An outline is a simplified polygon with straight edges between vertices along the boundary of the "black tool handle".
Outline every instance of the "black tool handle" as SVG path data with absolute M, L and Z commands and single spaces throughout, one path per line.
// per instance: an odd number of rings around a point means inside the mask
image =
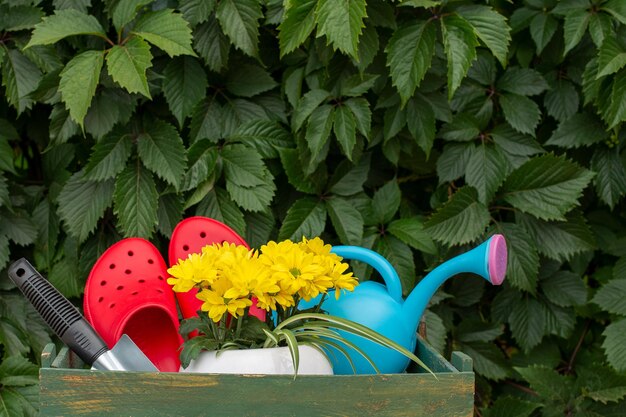
M 90 365 L 101 355 L 108 350 L 107 345 L 70 301 L 68 300 L 26 260 L 22 258 L 11 265 L 8 270 L 9 277 L 19 288 L 45 321 L 70 349 L 76 353 L 84 362 Z

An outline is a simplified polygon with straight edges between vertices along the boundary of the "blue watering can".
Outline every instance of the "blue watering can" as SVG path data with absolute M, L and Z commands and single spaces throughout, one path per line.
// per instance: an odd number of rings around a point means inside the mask
M 502 235 L 496 234 L 475 248 L 441 264 L 425 276 L 406 299 L 402 299 L 402 290 L 399 278 L 395 270 L 387 260 L 376 252 L 361 247 L 351 246 L 335 246 L 331 251 L 345 259 L 352 259 L 367 263 L 379 272 L 386 285 L 371 281 L 367 281 L 358 285 L 353 292 L 344 291 L 337 301 L 333 294 L 329 294 L 321 306 L 329 314 L 354 321 L 368 327 L 393 340 L 410 351 L 414 352 L 417 340 L 417 329 L 422 315 L 429 301 L 436 291 L 448 278 L 461 273 L 476 273 L 494 285 L 500 285 L 505 277 L 507 261 L 507 251 L 505 239 Z M 382 346 L 358 336 L 339 331 L 342 336 L 363 350 L 376 365 L 381 373 L 400 373 L 405 371 L 410 361 L 407 357 L 391 349 Z M 355 350 L 344 346 L 354 365 L 354 371 L 345 355 L 331 347 L 329 356 L 335 374 L 372 374 L 376 372 L 367 360 Z M 300 309 L 313 307 L 320 301 L 319 297 L 308 302 L 301 302 Z

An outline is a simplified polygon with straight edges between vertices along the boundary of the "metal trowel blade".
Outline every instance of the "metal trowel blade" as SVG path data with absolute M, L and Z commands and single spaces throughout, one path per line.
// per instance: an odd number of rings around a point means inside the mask
M 112 370 L 135 371 L 158 372 L 157 368 L 150 360 L 128 336 L 124 334 L 118 341 L 112 349 L 103 354 L 93 363 L 92 370 Z

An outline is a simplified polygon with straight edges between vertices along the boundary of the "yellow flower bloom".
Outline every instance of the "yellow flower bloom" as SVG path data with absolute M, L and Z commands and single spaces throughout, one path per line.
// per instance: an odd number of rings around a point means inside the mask
M 168 273 L 171 277 L 167 279 L 168 284 L 173 285 L 173 291 L 178 292 L 186 292 L 199 285 L 208 286 L 217 277 L 217 273 L 205 260 L 201 254 L 194 253 L 189 255 L 187 259 L 180 259 L 179 262 L 167 270 Z
M 227 298 L 226 293 L 232 289 L 232 284 L 228 278 L 224 277 L 220 277 L 219 279 L 215 280 L 210 289 L 204 289 L 199 292 L 196 297 L 204 302 L 201 307 L 201 310 L 207 312 L 209 316 L 214 322 L 218 322 L 222 319 L 223 315 L 227 312 L 233 316 L 238 317 L 244 314 L 245 308 L 249 307 L 253 302 L 247 298 Z
M 358 281 L 356 277 L 354 277 L 352 272 L 344 273 L 348 267 L 348 263 L 337 263 L 334 267 L 331 276 L 335 290 L 335 295 L 336 299 L 339 299 L 342 290 L 353 291 L 357 284 L 358 286 Z

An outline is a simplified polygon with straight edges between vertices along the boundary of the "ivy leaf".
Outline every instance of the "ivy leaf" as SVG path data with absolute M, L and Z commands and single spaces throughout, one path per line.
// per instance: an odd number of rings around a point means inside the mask
M 595 79 L 598 79 L 616 72 L 623 68 L 626 64 L 626 49 L 618 37 L 606 37 L 599 49 L 598 60 L 598 72 Z
M 487 378 L 497 381 L 507 377 L 509 373 L 507 364 L 501 351 L 492 343 L 470 342 L 472 343 L 461 343 L 461 350 L 473 359 L 474 370 L 481 375 Z
M 113 192 L 114 188 L 111 180 L 100 182 L 91 181 L 84 179 L 83 172 L 78 172 L 71 177 L 64 186 L 58 197 L 58 213 L 70 235 L 76 238 L 80 242 L 84 242 L 91 232 L 96 228 L 98 220 L 103 216 L 106 209 L 111 205 L 113 198 Z
M 38 233 L 37 227 L 29 216 L 22 210 L 12 212 L 4 212 L 0 220 L 0 235 L 5 235 L 16 244 L 22 246 L 26 246 L 34 243 L 37 237 Z
M 193 144 L 188 151 L 188 169 L 183 179 L 180 190 L 183 191 L 188 191 L 197 187 L 203 182 L 209 179 L 209 177 L 214 171 L 218 156 L 217 151 L 213 143 L 208 140 L 204 139 Z
M 335 196 L 327 201 L 326 208 L 334 228 L 341 243 L 347 245 L 360 245 L 362 240 L 364 223 L 362 215 L 356 207 L 349 201 Z
M 544 98 L 544 104 L 548 114 L 560 122 L 562 122 L 568 119 L 577 113 L 580 99 L 575 87 L 570 81 L 564 80 L 559 80 L 558 85 L 547 92 Z
M 60 74 L 59 90 L 62 98 L 73 120 L 75 121 L 82 127 L 85 116 L 95 93 L 104 59 L 104 55 L 102 51 L 88 51 L 80 54 L 71 59 Z
M 326 209 L 323 202 L 309 197 L 305 197 L 295 202 L 288 210 L 278 234 L 278 240 L 290 239 L 294 241 L 299 241 L 304 236 L 310 238 L 318 236 L 323 232 L 326 222 Z
M 304 174 L 301 161 L 300 162 L 299 153 L 297 149 L 280 149 L 280 156 L 281 162 L 287 176 L 289 183 L 297 190 L 304 193 L 315 194 L 317 190 L 314 183 Z
M 363 191 L 363 186 L 367 179 L 371 165 L 371 154 L 368 153 L 362 156 L 356 165 L 347 162 L 343 165 L 340 165 L 335 171 L 332 178 L 328 182 L 328 192 L 338 195 L 345 196 L 351 196 Z M 346 166 L 345 170 L 339 169 Z
M 564 215 L 575 206 L 578 205 L 578 199 L 595 174 L 562 157 L 551 154 L 546 154 L 530 160 L 511 173 L 504 184 L 504 199 L 518 209 L 544 220 L 565 220 Z
M 153 2 L 155 0 L 125 0 L 121 1 L 117 1 L 112 10 L 112 17 L 113 23 L 118 32 L 122 31 L 124 27 L 134 19 L 141 8 Z
M 208 84 L 207 78 L 204 69 L 195 58 L 187 56 L 183 56 L 170 61 L 163 72 L 164 79 L 163 84 L 163 92 L 170 109 L 176 118 L 179 126 L 182 126 L 185 120 L 190 114 L 196 105 L 205 97 Z
M 1 172 L 0 174 L 0 207 L 4 206 L 6 207 L 10 206 L 9 190 L 7 185 L 7 181 L 3 174 Z
M 476 58 L 476 46 L 478 46 L 478 41 L 473 28 L 465 19 L 456 14 L 452 14 L 441 19 L 441 25 L 443 37 L 443 41 L 448 63 L 448 98 L 451 100 L 455 92 L 460 85 L 462 80 L 466 76 L 471 64 Z
M 537 408 L 542 406 L 539 404 L 523 400 L 516 397 L 506 396 L 498 396 L 493 405 L 482 415 L 486 417 L 530 417 Z
M 626 70 L 618 72 L 614 79 L 611 91 L 610 99 L 610 103 L 606 111 L 603 111 L 603 117 L 608 125 L 609 129 L 612 129 L 620 123 L 626 120 Z
M 461 113 L 455 116 L 454 120 L 443 125 L 439 132 L 439 136 L 448 141 L 469 141 L 474 139 L 481 133 L 477 122 L 474 117 Z
M 228 225 L 241 235 L 244 235 L 247 229 L 243 213 L 227 192 L 221 188 L 216 188 L 210 191 L 199 206 L 196 214 L 212 218 L 222 222 Z
M 379 75 L 371 74 L 365 74 L 361 73 L 359 74 L 355 74 L 343 80 L 342 80 L 339 95 L 346 97 L 356 97 L 361 96 L 371 89 L 379 78 Z
M 602 9 L 607 11 L 616 19 L 622 24 L 626 24 L 626 5 L 622 1 L 618 0 L 610 0 L 602 5 Z
M 181 196 L 175 193 L 169 193 L 163 194 L 159 197 L 158 209 L 157 211 L 158 223 L 157 228 L 160 233 L 169 238 L 172 234 L 175 227 L 182 220 L 183 212 L 183 202 Z
M 224 127 L 224 110 L 220 104 L 214 99 L 206 99 L 197 106 L 192 116 L 190 127 L 190 137 L 193 143 L 203 139 L 209 140 L 212 142 L 217 143 L 219 139 L 223 137 Z
M 532 69 L 522 68 L 509 68 L 498 80 L 496 87 L 500 90 L 519 95 L 528 96 L 537 95 L 548 89 L 549 87 L 547 83 L 540 73 Z
M 250 187 L 245 187 L 237 184 L 231 181 L 226 181 L 226 188 L 235 202 L 241 207 L 249 211 L 264 211 L 268 209 L 274 195 L 276 188 L 273 182 L 273 177 L 266 169 L 263 174 L 265 181 L 263 184 Z
M 537 276 L 539 269 L 539 258 L 537 249 L 533 243 L 532 237 L 520 225 L 513 223 L 507 223 L 503 222 L 498 224 L 498 230 L 506 237 L 508 253 L 507 268 L 507 281 L 514 287 L 529 292 L 534 295 L 536 294 Z
M 333 131 L 344 155 L 351 161 L 354 148 L 356 144 L 356 123 L 355 118 L 351 110 L 346 106 L 341 105 L 335 108 L 333 120 Z
M 96 94 L 92 101 L 84 121 L 86 131 L 99 140 L 113 129 L 116 124 L 126 122 L 131 118 L 136 106 L 136 100 L 132 97 L 121 90 L 122 89 L 97 89 Z
M 482 203 L 486 204 L 490 202 L 497 190 L 504 181 L 508 168 L 508 164 L 506 159 L 496 147 L 483 144 L 474 148 L 467 163 L 465 176 L 467 184 L 473 187 L 478 191 L 479 199 Z
M 569 271 L 557 271 L 556 273 L 541 282 L 541 288 L 543 292 L 550 301 L 555 304 L 562 307 L 577 306 L 585 304 L 587 300 L 587 288 L 581 276 Z
M 428 158 L 434 142 L 436 131 L 436 123 L 434 111 L 430 103 L 419 95 L 417 95 L 408 102 L 406 110 L 407 114 L 407 125 L 410 133 L 417 143 L 419 147 L 423 150 Z
M 609 402 L 617 402 L 623 399 L 626 395 L 626 387 L 623 386 L 619 387 L 615 387 L 604 389 L 599 390 L 587 393 L 586 395 L 590 398 L 595 401 L 601 402 L 602 404 L 606 404 Z
M 106 56 L 107 68 L 109 74 L 113 80 L 130 93 L 138 92 L 151 99 L 146 76 L 146 70 L 152 66 L 152 56 L 149 45 L 142 39 L 137 37 L 133 37 L 123 46 L 117 45 L 113 46 Z
M 182 55 L 187 55 L 196 56 L 191 46 L 191 30 L 181 14 L 177 13 L 170 9 L 165 9 L 157 11 L 146 13 L 139 19 L 133 29 L 133 33 L 141 37 L 164 51 L 171 57 Z
M 316 159 L 321 153 L 328 141 L 333 124 L 335 113 L 333 106 L 326 104 L 315 109 L 308 120 L 305 138 L 312 155 L 312 159 Z
M 561 222 L 545 222 L 523 214 L 517 214 L 518 224 L 523 226 L 533 239 L 539 253 L 556 260 L 561 261 L 569 260 L 575 255 L 579 253 L 594 250 L 596 247 L 594 236 L 580 213 L 575 212 L 567 216 L 567 221 Z
M 393 179 L 375 192 L 371 203 L 372 215 L 377 223 L 383 225 L 391 221 L 400 207 L 401 199 L 402 195 L 397 180 Z
M 509 322 L 512 334 L 515 339 L 525 352 L 529 352 L 533 348 L 539 344 L 543 337 L 544 333 L 544 318 L 542 314 L 539 302 L 534 298 L 530 296 L 525 296 L 515 304 L 510 306 L 511 310 L 511 314 L 509 318 Z
M 280 53 L 282 57 L 298 48 L 309 36 L 312 32 L 315 26 L 315 13 L 317 2 L 316 0 L 306 0 L 287 3 L 283 19 L 281 23 L 278 27 L 279 33 L 278 37 L 280 44 Z
M 430 67 L 435 51 L 436 30 L 435 25 L 430 22 L 419 22 L 396 30 L 390 40 L 386 49 L 387 57 L 387 65 L 390 69 L 392 83 L 397 89 L 403 103 L 406 103 L 422 80 Z
M 564 33 L 565 45 L 563 54 L 564 56 L 578 44 L 584 35 L 586 33 L 590 18 L 592 14 L 583 9 L 570 12 L 571 13 L 566 14 L 564 22 Z
M 27 5 L 20 5 L 12 7 L 4 6 L 0 6 L 0 30 L 9 32 L 14 31 L 18 31 L 32 28 L 42 20 L 43 13 L 41 9 Z
M 78 124 L 72 120 L 71 116 L 62 103 L 57 103 L 53 108 L 50 115 L 50 126 L 49 131 L 51 144 L 55 146 L 66 143 L 70 138 L 80 133 L 80 130 Z
M 529 382 L 531 388 L 544 398 L 554 401 L 566 401 L 570 396 L 573 391 L 572 382 L 572 378 L 561 375 L 552 369 L 545 366 L 539 366 L 535 365 L 527 368 L 521 368 L 515 367 L 516 371 L 521 374 L 524 379 Z
M 293 135 L 277 122 L 266 120 L 255 120 L 241 125 L 230 137 L 230 141 L 238 141 L 256 149 L 260 153 L 263 158 L 277 158 L 281 149 L 294 147 Z
M 364 25 L 363 21 L 366 16 L 366 0 L 346 0 L 339 2 L 332 0 L 319 0 L 315 11 L 317 24 L 317 36 L 325 35 L 334 48 L 356 59 L 357 55 L 358 42 Z
M 406 244 L 419 251 L 430 254 L 437 254 L 437 249 L 429 234 L 425 232 L 422 220 L 416 217 L 393 220 L 387 227 L 387 231 Z
M 369 102 L 363 98 L 351 98 L 342 103 L 349 108 L 352 112 L 356 125 L 357 130 L 364 136 L 368 139 L 370 134 L 371 128 L 371 118 L 372 114 L 370 108 Z
M 125 237 L 132 237 L 130 236 L 149 238 L 153 233 L 158 221 L 157 211 L 158 205 L 158 194 L 154 180 L 151 173 L 137 160 L 129 165 L 122 173 L 118 175 L 115 184 L 115 199 L 114 210 Z
M 612 36 L 613 29 L 612 20 L 609 15 L 602 13 L 593 13 L 590 18 L 589 25 L 589 33 L 596 47 L 600 47 L 606 37 Z
M 253 57 L 258 56 L 258 32 L 259 24 L 258 20 L 263 17 L 261 7 L 261 3 L 257 0 L 223 0 L 218 3 L 216 15 L 218 20 L 224 32 L 235 46 L 246 54 Z
M 407 123 L 407 115 L 405 109 L 404 111 L 399 104 L 389 108 L 385 111 L 383 125 L 384 126 L 383 131 L 385 142 L 387 142 L 398 135 Z
M 491 132 L 491 136 L 496 145 L 500 148 L 501 151 L 514 155 L 529 156 L 545 152 L 539 143 L 531 137 L 520 133 L 511 128 L 508 124 L 504 123 L 495 127 Z
M 516 94 L 505 93 L 500 96 L 500 104 L 506 120 L 513 128 L 522 133 L 527 133 L 534 136 L 534 131 L 540 120 L 541 114 L 539 107 L 534 101 L 524 96 Z
M 207 21 L 196 28 L 193 35 L 194 47 L 211 71 L 219 72 L 227 66 L 230 48 L 230 42 L 226 36 L 222 31 L 215 17 L 211 16 Z
M 464 175 L 466 171 L 466 167 L 473 150 L 473 144 L 449 144 L 445 146 L 443 151 L 436 163 L 439 180 L 440 184 L 453 181 Z
M 580 113 L 573 116 L 567 120 L 560 123 L 558 127 L 550 138 L 545 144 L 557 146 L 565 148 L 576 148 L 584 146 L 590 146 L 608 139 L 608 134 L 605 130 L 603 125 L 597 118 L 585 113 Z
M 261 155 L 255 151 L 243 145 L 236 144 L 227 146 L 222 150 L 221 155 L 224 167 L 225 176 L 227 180 L 241 186 L 250 187 L 261 185 L 266 182 L 262 179 L 265 168 Z
M 599 306 L 605 311 L 615 314 L 626 315 L 626 279 L 613 279 L 601 287 L 596 293 L 591 301 Z
M 4 60 L 0 59 L 0 63 L 2 63 L 2 84 L 6 89 L 6 95 L 8 103 L 14 107 L 20 114 L 31 106 L 34 101 L 29 96 L 37 87 L 41 78 L 41 73 L 37 66 L 19 51 L 15 49 L 9 49 Z
M 531 36 L 537 47 L 537 55 L 539 55 L 550 41 L 554 35 L 558 27 L 558 21 L 551 15 L 545 12 L 536 15 L 530 22 L 530 30 Z
M 183 13 L 183 17 L 193 26 L 208 20 L 215 8 L 216 2 L 215 0 L 179 0 L 179 10 Z
M 305 122 L 311 115 L 330 95 L 329 91 L 317 89 L 312 89 L 299 99 L 292 116 L 292 127 L 294 131 L 298 131 L 303 126 Z
M 457 12 L 473 26 L 479 39 L 486 45 L 495 57 L 499 60 L 503 67 L 506 67 L 508 51 L 508 47 L 511 40 L 511 29 L 506 22 L 506 18 L 489 6 L 477 5 L 465 6 L 457 8 Z
M 37 45 L 42 45 L 53 44 L 66 37 L 78 35 L 93 35 L 106 38 L 106 33 L 98 21 L 94 16 L 86 14 L 74 9 L 68 9 L 64 10 L 57 10 L 54 15 L 43 18 L 42 22 L 36 25 L 31 38 L 25 49 Z
M 456 192 L 450 199 L 429 218 L 425 225 L 427 232 L 436 240 L 448 245 L 460 245 L 472 242 L 480 236 L 488 225 L 490 220 L 490 216 L 487 207 L 478 201 L 478 193 L 473 187 L 463 187 Z
M 138 154 L 145 167 L 170 184 L 179 189 L 184 171 L 186 166 L 186 156 L 183 142 L 175 127 L 161 120 L 157 120 L 149 125 L 148 129 L 137 137 L 137 144 Z M 149 183 L 146 179 L 146 185 L 140 192 L 148 194 Z M 145 178 L 141 172 L 137 171 L 137 177 L 143 181 Z M 149 229 L 141 229 L 145 232 Z
M 626 192 L 626 170 L 622 161 L 619 156 L 618 149 L 596 149 L 591 160 L 591 168 L 597 174 L 594 180 L 596 191 L 601 200 L 605 202 L 612 210 Z
M 102 181 L 113 178 L 123 170 L 129 157 L 130 157 L 133 144 L 130 135 L 121 129 L 112 132 L 95 144 L 88 163 L 86 167 L 84 179 L 98 181 Z
M 605 339 L 602 346 L 605 350 L 609 363 L 617 370 L 623 373 L 626 369 L 626 319 L 623 319 L 613 322 L 607 326 L 603 333 Z
M 377 240 L 374 250 L 379 253 L 388 260 L 397 271 L 402 285 L 403 293 L 406 295 L 415 285 L 415 279 L 416 275 L 415 268 L 415 264 L 412 251 L 406 244 L 392 236 L 386 235 Z
M 229 91 L 238 96 L 245 97 L 252 97 L 275 88 L 277 84 L 268 72 L 264 69 L 256 65 L 244 64 L 230 70 L 226 82 L 226 86 Z
M 245 220 L 246 228 L 245 241 L 248 242 L 251 247 L 259 247 L 266 243 L 270 240 L 275 227 L 275 221 L 274 216 L 270 213 L 258 212 L 260 213 L 246 213 Z

